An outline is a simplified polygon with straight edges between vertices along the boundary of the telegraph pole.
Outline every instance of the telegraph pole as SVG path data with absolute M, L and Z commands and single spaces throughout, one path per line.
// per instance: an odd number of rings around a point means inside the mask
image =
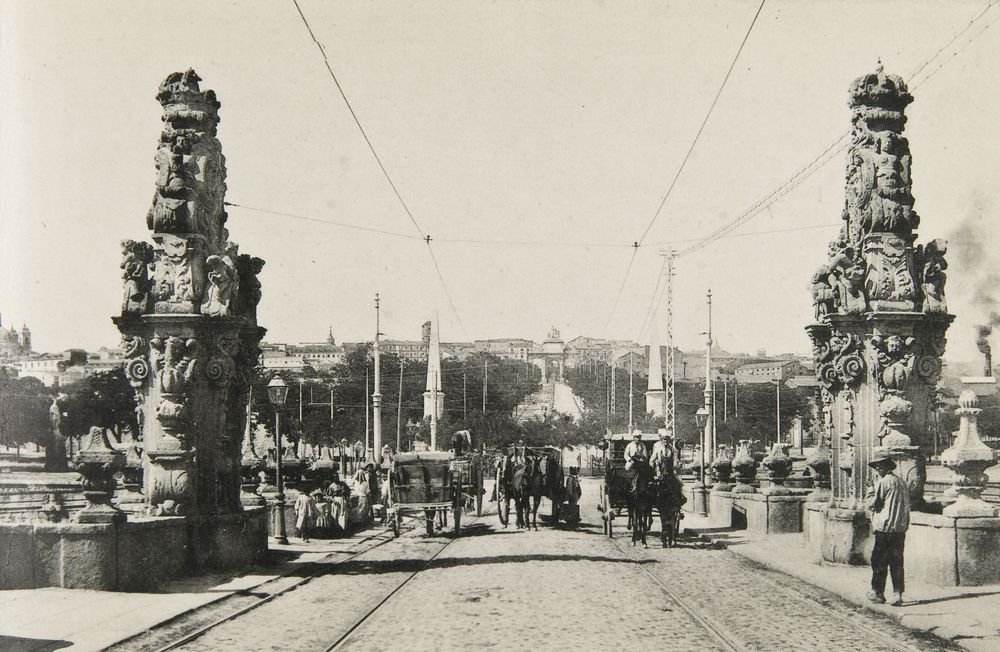
M 482 395 L 482 410 L 485 417 L 485 413 L 486 415 L 487 401 L 488 371 L 488 360 L 484 358 L 484 377 Z
M 376 465 L 381 465 L 382 430 L 381 425 L 381 401 L 382 395 L 380 389 L 380 303 L 379 294 L 375 293 L 376 329 L 374 345 L 374 391 L 372 395 L 373 421 L 373 454 Z
M 675 383 L 674 360 L 673 331 L 673 284 L 675 251 L 671 249 L 660 254 L 665 256 L 666 271 L 666 355 L 664 409 L 665 428 L 672 433 L 676 433 L 675 412 Z
M 468 408 L 467 395 L 467 375 L 466 371 L 463 371 L 463 418 L 466 423 L 467 421 L 467 412 Z
M 629 380 L 629 423 L 628 428 L 630 433 L 634 429 L 633 406 L 634 401 L 633 398 L 633 378 L 634 356 L 630 350 Z
M 370 371 L 366 361 L 366 374 L 365 378 L 366 382 L 365 397 L 365 445 L 366 451 L 370 449 L 370 426 L 371 412 L 369 408 L 370 375 Z
M 714 428 L 712 375 L 711 368 L 712 344 L 712 296 L 710 288 L 707 293 L 708 319 L 708 325 L 706 349 L 706 376 L 704 394 L 704 405 L 708 415 L 702 443 L 702 469 L 704 474 L 705 464 L 711 462 L 711 453 L 706 450 L 712 444 L 712 435 Z
M 398 401 L 397 408 L 397 421 L 396 444 L 396 453 L 401 452 L 401 425 L 403 377 L 404 361 L 402 357 L 399 357 L 400 374 L 399 381 Z

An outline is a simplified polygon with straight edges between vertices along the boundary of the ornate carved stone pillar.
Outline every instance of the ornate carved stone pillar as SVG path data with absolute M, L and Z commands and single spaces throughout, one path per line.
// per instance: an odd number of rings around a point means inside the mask
M 902 133 L 906 120 L 904 109 L 913 99 L 901 77 L 884 73 L 880 64 L 875 72 L 856 79 L 851 86 L 849 100 L 853 126 L 852 141 L 848 153 L 843 224 L 837 239 L 831 242 L 827 261 L 811 278 L 816 322 L 806 329 L 812 341 L 817 377 L 820 382 L 825 424 L 831 436 L 831 466 L 832 502 L 835 507 L 862 512 L 865 490 L 873 477 L 868 465 L 876 451 L 892 455 L 909 487 L 914 508 L 923 504 L 924 456 L 931 445 L 932 396 L 940 373 L 946 330 L 953 317 L 948 314 L 944 297 L 946 242 L 937 239 L 926 245 L 915 245 L 919 217 L 913 208 L 910 150 Z
M 114 319 L 123 336 L 126 374 L 136 394 L 138 418 L 144 445 L 144 491 L 150 513 L 159 514 L 240 512 L 240 444 L 245 425 L 247 395 L 259 358 L 258 344 L 265 331 L 257 326 L 256 307 L 261 295 L 257 278 L 264 261 L 240 254 L 224 226 L 225 160 L 216 134 L 219 104 L 213 91 L 200 91 L 198 75 L 191 70 L 169 75 L 161 85 L 157 97 L 164 109 L 163 128 L 155 159 L 158 174 L 153 204 L 146 218 L 154 244 L 129 240 L 122 242 L 124 291 L 122 314 Z

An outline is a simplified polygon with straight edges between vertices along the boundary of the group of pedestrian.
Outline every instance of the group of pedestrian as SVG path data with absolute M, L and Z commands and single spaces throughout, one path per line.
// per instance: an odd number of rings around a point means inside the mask
M 303 543 L 310 543 L 309 536 L 315 533 L 327 533 L 333 531 L 347 532 L 356 519 L 352 519 L 351 496 L 355 494 L 360 510 L 370 510 L 372 485 L 370 478 L 374 473 L 374 465 L 370 464 L 357 472 L 349 484 L 337 476 L 324 490 L 319 488 L 312 491 L 301 491 L 295 501 L 293 507 L 296 516 L 295 525 L 297 535 L 301 538 Z

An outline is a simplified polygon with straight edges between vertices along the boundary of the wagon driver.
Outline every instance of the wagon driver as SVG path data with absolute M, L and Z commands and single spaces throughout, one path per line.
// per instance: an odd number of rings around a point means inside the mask
M 640 465 L 649 464 L 648 454 L 646 449 L 641 440 L 642 433 L 640 429 L 633 430 L 633 440 L 626 447 L 624 452 L 625 468 L 626 471 L 636 471 Z
M 659 432 L 659 439 L 654 445 L 650 459 L 650 463 L 653 468 L 655 479 L 661 479 L 668 474 L 673 474 L 676 455 L 676 451 L 673 445 L 673 437 L 671 431 L 662 428 Z

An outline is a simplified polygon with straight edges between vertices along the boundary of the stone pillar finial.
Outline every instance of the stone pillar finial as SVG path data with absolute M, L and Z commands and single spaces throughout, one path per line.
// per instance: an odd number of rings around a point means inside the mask
M 943 493 L 944 500 L 953 502 L 942 511 L 945 515 L 959 517 L 992 517 L 996 515 L 996 509 L 980 498 L 988 480 L 983 472 L 997 462 L 997 452 L 984 443 L 981 439 L 978 430 L 978 416 L 981 412 L 976 394 L 970 390 L 964 390 L 959 397 L 959 407 L 955 412 L 960 418 L 960 427 L 954 443 L 941 454 L 941 463 L 953 472 L 953 485 Z

